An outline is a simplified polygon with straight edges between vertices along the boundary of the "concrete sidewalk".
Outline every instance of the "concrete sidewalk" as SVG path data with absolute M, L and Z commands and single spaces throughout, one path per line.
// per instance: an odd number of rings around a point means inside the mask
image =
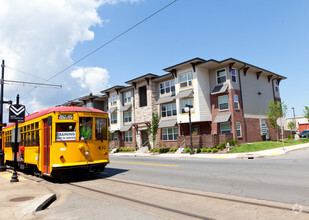
M 137 152 L 133 153 L 127 152 L 129 153 L 114 153 L 109 155 L 118 156 L 132 156 L 137 157 L 135 156 L 148 157 L 156 157 L 177 158 L 191 158 L 224 159 L 250 159 L 267 157 L 281 155 L 291 151 L 309 148 L 309 143 L 305 143 L 305 144 L 294 145 L 290 146 L 277 148 L 266 150 L 253 152 L 243 153 L 228 153 L 224 154 L 220 153 L 202 153 L 190 155 L 189 153 L 184 153 L 180 154 L 174 153 L 164 153 L 160 154 L 152 153 L 141 153 Z
M 10 183 L 10 180 L 12 175 L 11 171 L 7 171 L 3 172 L 0 172 L 0 219 L 29 219 L 33 213 L 43 208 L 46 203 L 50 201 L 51 198 L 55 198 L 56 195 L 49 189 L 38 181 L 31 180 L 24 177 L 20 175 L 18 175 L 19 182 Z

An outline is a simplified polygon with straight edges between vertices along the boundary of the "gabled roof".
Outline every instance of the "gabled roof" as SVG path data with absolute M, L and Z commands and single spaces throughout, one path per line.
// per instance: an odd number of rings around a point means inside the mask
M 135 82 L 142 81 L 140 80 L 147 79 L 151 79 L 159 77 L 160 76 L 151 73 L 147 73 L 149 74 L 146 74 L 142 76 L 136 78 L 128 81 L 124 83 L 131 84 L 133 84 Z
M 185 65 L 191 64 L 192 63 L 196 64 L 205 62 L 207 60 L 202 59 L 198 57 L 194 58 L 190 60 L 174 65 L 164 69 L 163 70 L 167 72 L 171 72 L 174 69 L 179 68 Z
M 121 86 L 117 85 L 112 87 L 101 91 L 101 93 L 105 93 L 115 90 L 115 91 L 125 88 L 125 86 Z

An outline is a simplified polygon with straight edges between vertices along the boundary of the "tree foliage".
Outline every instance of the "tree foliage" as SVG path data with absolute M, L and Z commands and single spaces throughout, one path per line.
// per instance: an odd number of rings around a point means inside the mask
M 296 130 L 296 122 L 294 121 L 290 121 L 288 124 L 288 128 L 291 130 Z
M 309 107 L 307 106 L 305 106 L 304 113 L 304 117 L 307 118 L 307 119 L 309 123 Z
M 152 113 L 152 116 L 151 125 L 147 127 L 147 133 L 153 143 L 153 145 L 156 139 L 159 128 L 160 116 L 158 113 Z
M 285 117 L 287 109 L 287 107 L 282 101 L 282 103 L 278 101 L 274 101 L 274 102 L 269 103 L 268 108 L 268 113 L 267 111 L 268 118 L 270 122 L 270 124 L 275 130 L 278 127 L 277 122 L 276 122 L 279 117 Z
M 279 128 L 278 127 L 277 123 L 277 119 L 280 117 L 285 117 L 287 111 L 287 107 L 283 102 L 275 101 L 270 103 L 269 103 L 268 107 L 268 111 L 267 113 L 270 126 L 274 128 L 275 129 Z M 279 138 L 279 136 L 277 132 L 277 141 Z

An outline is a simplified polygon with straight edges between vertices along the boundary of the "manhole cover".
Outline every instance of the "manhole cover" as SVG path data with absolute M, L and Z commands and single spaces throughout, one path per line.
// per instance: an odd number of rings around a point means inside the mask
M 31 200 L 35 198 L 34 196 L 25 196 L 23 197 L 19 197 L 11 199 L 8 201 L 15 202 L 21 202 Z

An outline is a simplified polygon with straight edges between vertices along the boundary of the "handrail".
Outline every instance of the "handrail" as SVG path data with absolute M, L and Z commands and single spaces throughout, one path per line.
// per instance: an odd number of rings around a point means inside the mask
M 146 142 L 142 144 L 143 147 L 148 145 L 148 140 L 146 140 Z
M 184 139 L 180 144 L 179 146 L 182 147 L 183 143 L 186 149 L 186 139 Z

